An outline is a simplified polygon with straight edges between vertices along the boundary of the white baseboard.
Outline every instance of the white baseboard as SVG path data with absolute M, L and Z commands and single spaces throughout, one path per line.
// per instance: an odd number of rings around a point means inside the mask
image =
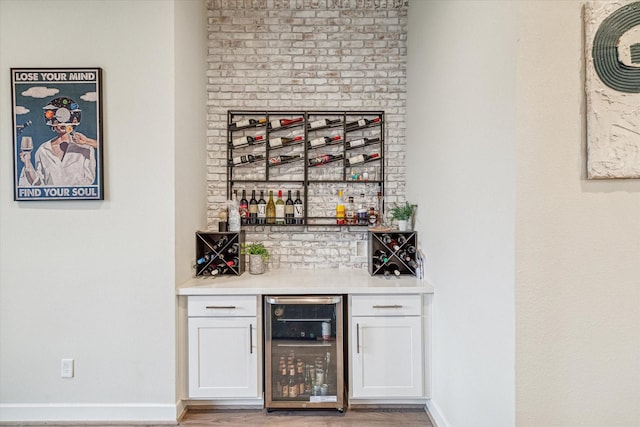
M 130 424 L 135 423 L 176 425 L 177 414 L 178 408 L 176 404 L 150 404 L 146 403 L 134 404 L 66 404 L 62 403 L 50 404 L 12 404 L 2 403 L 0 407 L 0 423 L 25 423 L 60 422 L 71 424 L 78 423 L 126 423 Z
M 426 404 L 427 413 L 434 427 L 448 427 L 449 425 L 439 409 L 437 404 L 433 400 L 429 400 Z

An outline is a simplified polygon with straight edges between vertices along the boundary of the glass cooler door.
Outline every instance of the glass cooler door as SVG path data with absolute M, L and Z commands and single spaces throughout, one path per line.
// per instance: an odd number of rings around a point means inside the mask
M 344 408 L 343 321 L 342 310 L 342 296 L 265 296 L 265 407 L 269 410 L 277 408 L 304 409 L 334 408 L 342 412 Z

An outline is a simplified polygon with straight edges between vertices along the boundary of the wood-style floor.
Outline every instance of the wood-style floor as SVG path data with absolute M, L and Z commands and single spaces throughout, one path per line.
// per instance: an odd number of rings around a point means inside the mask
M 315 411 L 311 412 L 299 411 L 275 411 L 270 413 L 258 410 L 215 410 L 206 410 L 190 409 L 178 425 L 187 427 L 200 426 L 249 427 L 397 427 L 433 427 L 424 409 L 409 408 L 407 409 L 349 409 L 343 415 L 336 411 Z

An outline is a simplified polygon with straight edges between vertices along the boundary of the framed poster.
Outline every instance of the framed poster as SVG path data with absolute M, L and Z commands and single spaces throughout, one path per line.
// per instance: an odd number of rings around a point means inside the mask
M 616 0 L 607 2 L 597 1 L 585 3 L 585 32 L 587 135 L 587 179 L 640 178 L 640 1 Z
M 38 200 L 103 200 L 103 160 L 101 118 L 101 68 L 11 68 L 13 127 L 14 179 L 14 201 Z

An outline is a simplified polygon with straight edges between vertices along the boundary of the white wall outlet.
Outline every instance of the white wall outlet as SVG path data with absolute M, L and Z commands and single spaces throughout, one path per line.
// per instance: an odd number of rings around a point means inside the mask
M 73 378 L 74 376 L 74 360 L 72 359 L 62 359 L 61 364 L 61 377 L 64 378 Z

